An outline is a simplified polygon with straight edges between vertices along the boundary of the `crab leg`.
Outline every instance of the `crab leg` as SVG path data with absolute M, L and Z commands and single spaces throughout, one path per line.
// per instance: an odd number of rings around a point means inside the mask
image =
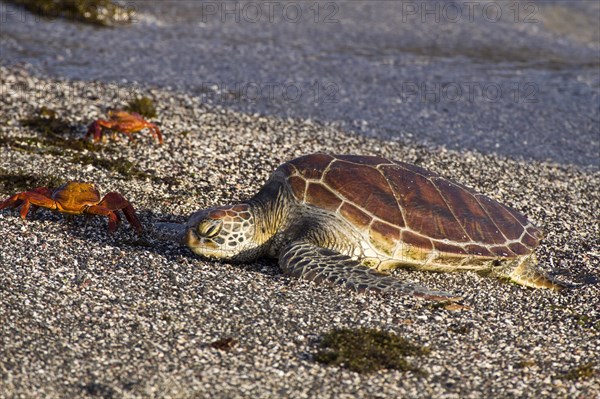
M 10 207 L 14 208 L 18 207 L 22 205 L 24 200 L 21 198 L 19 198 L 19 195 L 24 193 L 19 193 L 12 196 L 0 203 L 0 210 Z
M 0 204 L 0 210 L 9 207 L 15 208 L 21 205 L 20 214 L 21 218 L 25 219 L 29 211 L 31 205 L 39 206 L 53 210 L 57 209 L 55 201 L 42 193 L 51 191 L 45 188 L 37 188 L 32 191 L 17 193 L 1 203 Z
M 116 229 L 119 220 L 118 219 L 117 214 L 113 211 L 107 208 L 98 205 L 94 205 L 87 208 L 86 212 L 92 214 L 98 215 L 107 216 L 109 220 L 108 223 L 108 229 L 110 233 L 114 233 Z
M 93 135 L 93 142 L 97 142 L 101 141 L 102 137 L 102 127 L 110 129 L 111 128 L 113 124 L 109 121 L 101 119 L 98 119 L 98 120 L 94 122 L 90 125 L 86 134 L 85 138 L 87 138 L 91 135 Z
M 156 137 L 159 143 L 162 144 L 163 144 L 163 138 L 159 128 L 154 124 L 151 123 L 146 126 L 151 130 L 151 131 L 154 137 Z
M 46 187 L 38 187 L 31 190 L 30 191 L 30 192 L 34 192 L 42 195 L 46 197 L 51 198 L 53 190 L 50 189 Z
M 126 218 L 131 225 L 140 233 L 142 230 L 142 226 L 137 216 L 133 207 L 123 196 L 116 192 L 111 192 L 106 194 L 101 201 L 97 206 L 108 209 L 112 211 L 122 210 Z

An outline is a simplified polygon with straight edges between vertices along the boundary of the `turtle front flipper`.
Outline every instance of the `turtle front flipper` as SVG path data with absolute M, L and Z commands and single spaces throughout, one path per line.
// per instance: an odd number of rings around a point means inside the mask
M 389 275 L 380 273 L 363 265 L 347 256 L 326 248 L 320 247 L 308 242 L 295 242 L 282 250 L 279 256 L 279 263 L 284 273 L 289 275 L 318 283 L 323 282 L 340 285 L 360 293 L 371 292 L 395 292 L 420 297 L 431 300 L 460 300 L 461 298 L 449 293 L 429 290 L 416 284 L 402 282 Z

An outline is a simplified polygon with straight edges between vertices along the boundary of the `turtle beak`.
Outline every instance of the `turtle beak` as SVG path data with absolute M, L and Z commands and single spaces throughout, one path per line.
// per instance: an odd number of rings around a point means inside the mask
M 210 239 L 204 238 L 198 235 L 194 228 L 188 228 L 183 240 L 186 245 L 196 254 L 206 256 L 210 256 L 210 252 L 215 250 L 219 247 Z
M 195 233 L 193 228 L 188 228 L 184 237 L 182 241 L 189 247 L 192 248 L 198 247 L 200 245 L 200 241 L 198 238 L 197 234 Z

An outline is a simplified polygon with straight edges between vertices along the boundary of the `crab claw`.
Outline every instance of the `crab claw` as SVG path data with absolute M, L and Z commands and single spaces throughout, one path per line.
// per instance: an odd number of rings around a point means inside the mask
M 106 194 L 98 205 L 88 208 L 88 212 L 93 213 L 97 211 L 109 210 L 114 216 L 112 218 L 109 214 L 109 231 L 114 231 L 119 220 L 115 211 L 122 210 L 129 223 L 135 228 L 138 233 L 142 233 L 142 226 L 132 205 L 120 194 L 116 192 L 111 192 Z M 91 209 L 93 208 L 99 208 L 97 209 Z
M 93 122 L 89 127 L 85 137 L 86 139 L 90 136 L 93 135 L 93 140 L 95 143 L 101 141 L 101 136 L 102 128 L 99 122 L 100 120 Z
M 159 143 L 159 144 L 163 144 L 163 138 L 159 128 L 155 124 L 151 123 L 150 122 L 147 126 L 151 131 L 153 134 L 157 139 Z

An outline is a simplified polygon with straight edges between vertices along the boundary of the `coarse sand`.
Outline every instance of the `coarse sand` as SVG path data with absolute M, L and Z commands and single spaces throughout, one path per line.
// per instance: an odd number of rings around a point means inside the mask
M 5 398 L 401 398 L 504 398 L 511 397 L 600 398 L 600 299 L 599 290 L 600 236 L 600 171 L 540 162 L 526 162 L 497 156 L 424 147 L 412 143 L 366 138 L 309 120 L 284 119 L 239 113 L 202 103 L 194 96 L 146 87 L 45 79 L 32 76 L 17 68 L 0 68 L 0 175 L 95 182 L 102 193 L 118 191 L 134 205 L 147 231 L 138 238 L 125 220 L 114 235 L 108 234 L 106 217 L 71 217 L 40 209 L 22 222 L 16 211 L 0 210 L 0 397 Z M 451 311 L 414 297 L 363 295 L 285 277 L 272 259 L 237 265 L 203 261 L 177 242 L 163 239 L 153 225 L 166 222 L 183 223 L 189 214 L 201 208 L 249 198 L 280 163 L 300 155 L 319 151 L 383 156 L 414 163 L 461 182 L 528 215 L 547 235 L 537 252 L 541 268 L 561 280 L 579 284 L 566 291 L 533 290 L 470 273 L 437 273 L 400 270 L 393 273 L 399 278 L 440 290 L 461 293 L 471 310 Z M 428 374 L 384 370 L 364 375 L 315 362 L 313 358 L 321 335 L 335 328 L 367 327 L 394 332 L 412 342 L 429 347 L 430 354 L 411 361 Z M 97 151 L 65 147 L 20 122 L 45 106 L 72 125 L 62 138 L 75 140 L 84 136 L 88 124 L 114 107 L 123 107 L 135 94 L 154 98 L 165 143 L 159 147 L 148 132 L 139 133 L 135 146 L 122 139 L 99 145 Z M 233 344 L 221 350 L 209 344 L 230 337 Z M 0 182 L 1 198 L 12 195 Z

